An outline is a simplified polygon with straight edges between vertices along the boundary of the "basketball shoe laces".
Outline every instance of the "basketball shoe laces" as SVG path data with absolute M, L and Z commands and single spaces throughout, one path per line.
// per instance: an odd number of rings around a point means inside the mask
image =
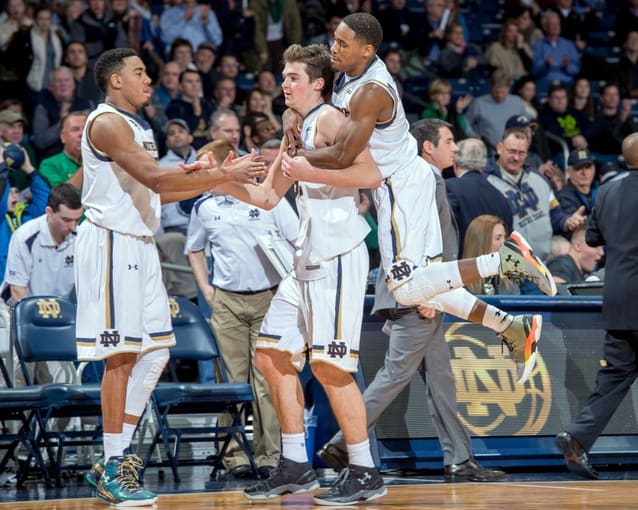
M 136 455 L 129 455 L 118 465 L 118 474 L 117 476 L 123 488 L 130 492 L 137 492 L 141 490 L 141 487 L 139 481 L 139 475 L 138 468 L 142 468 L 143 464 L 140 458 Z

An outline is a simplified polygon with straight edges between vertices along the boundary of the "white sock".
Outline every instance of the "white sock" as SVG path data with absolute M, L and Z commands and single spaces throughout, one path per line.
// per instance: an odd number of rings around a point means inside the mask
M 287 434 L 281 433 L 282 451 L 281 455 L 286 458 L 295 462 L 308 462 L 307 452 L 305 442 L 305 433 Z
M 113 457 L 121 457 L 123 453 L 122 444 L 122 433 L 103 433 L 104 452 L 104 456 L 107 461 Z
M 482 325 L 498 333 L 502 333 L 512 322 L 514 317 L 510 314 L 493 306 L 488 304 L 485 314 L 482 321 Z
M 490 254 L 482 255 L 476 257 L 477 268 L 482 279 L 491 276 L 498 275 L 500 267 L 500 258 L 499 253 L 495 252 Z
M 123 423 L 122 440 L 122 448 L 123 450 L 127 449 L 130 445 L 132 441 L 133 436 L 137 426 L 125 422 Z
M 356 444 L 346 444 L 350 464 L 365 467 L 375 467 L 370 448 L 369 439 Z

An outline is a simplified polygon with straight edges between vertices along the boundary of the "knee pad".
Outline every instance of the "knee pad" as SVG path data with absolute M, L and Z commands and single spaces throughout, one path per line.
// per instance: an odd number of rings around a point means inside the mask
M 141 416 L 148 400 L 158 381 L 169 359 L 169 354 L 168 349 L 159 349 L 145 354 L 138 359 L 131 373 L 128 384 L 125 411 L 128 414 L 135 416 Z
M 458 288 L 451 291 L 442 293 L 437 295 L 427 304 L 435 307 L 444 312 L 454 315 L 459 318 L 467 320 L 468 319 L 477 300 L 476 297 L 464 288 Z

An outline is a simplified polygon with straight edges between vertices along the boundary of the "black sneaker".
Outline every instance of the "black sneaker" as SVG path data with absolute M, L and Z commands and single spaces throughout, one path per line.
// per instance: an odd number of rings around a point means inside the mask
M 268 478 L 252 486 L 245 489 L 243 493 L 246 498 L 255 500 L 268 499 L 281 496 L 290 493 L 304 493 L 319 488 L 319 483 L 317 479 L 316 474 L 309 462 L 304 462 L 300 463 L 287 459 L 282 456 L 277 466 Z
M 340 472 L 348 466 L 348 453 L 333 443 L 326 443 L 316 454 L 326 465 L 332 468 L 337 472 Z
M 386 495 L 387 489 L 385 488 L 383 479 L 377 469 L 373 467 L 365 467 L 352 464 L 342 470 L 331 489 L 316 496 L 313 499 L 316 504 L 325 505 L 340 506 L 373 500 Z

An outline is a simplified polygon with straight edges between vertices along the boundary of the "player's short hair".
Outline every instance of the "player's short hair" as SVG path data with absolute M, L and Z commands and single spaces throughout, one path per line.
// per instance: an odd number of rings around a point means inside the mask
M 452 125 L 449 123 L 440 119 L 422 119 L 413 123 L 410 128 L 410 133 L 414 136 L 417 141 L 419 154 L 424 141 L 430 141 L 435 147 L 438 146 L 440 139 L 440 129 L 446 127 L 452 130 Z
M 70 209 L 75 210 L 82 208 L 80 193 L 78 191 L 73 185 L 66 183 L 62 183 L 52 188 L 49 194 L 47 204 L 54 212 L 58 212 L 61 205 L 64 205 Z
M 104 94 L 107 94 L 107 90 L 111 75 L 120 72 L 124 65 L 124 59 L 138 55 L 132 48 L 116 48 L 104 52 L 98 59 L 95 65 L 94 72 L 94 78 L 97 85 Z
M 311 82 L 319 78 L 324 78 L 324 85 L 321 92 L 324 100 L 329 101 L 332 91 L 334 76 L 334 72 L 330 60 L 330 53 L 328 49 L 325 45 L 314 44 L 303 46 L 297 44 L 293 44 L 286 49 L 283 55 L 283 59 L 284 63 L 304 63 L 307 74 Z
M 226 140 L 214 140 L 216 141 L 209 142 L 196 151 L 196 156 L 198 159 L 207 153 L 212 152 L 214 158 L 218 165 L 222 165 L 225 159 L 231 151 L 235 150 L 234 146 Z
M 383 31 L 380 23 L 374 16 L 368 13 L 360 12 L 347 15 L 341 20 L 344 23 L 355 32 L 356 37 L 368 44 L 372 45 L 376 53 L 383 40 Z

